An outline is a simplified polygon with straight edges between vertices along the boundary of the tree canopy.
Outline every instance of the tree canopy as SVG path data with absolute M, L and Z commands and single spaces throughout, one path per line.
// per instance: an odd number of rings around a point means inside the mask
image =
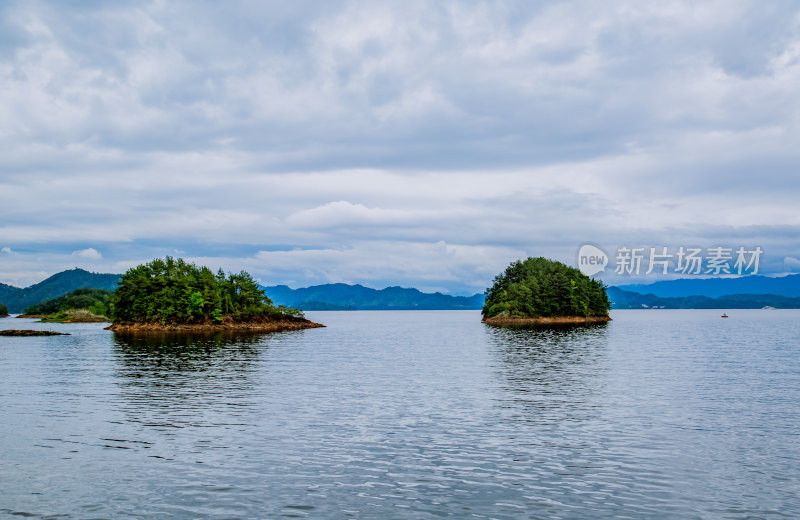
M 117 323 L 156 323 L 169 324 L 220 323 L 227 320 L 239 322 L 269 318 L 280 318 L 286 316 L 302 317 L 302 312 L 273 304 L 256 282 L 247 272 L 226 275 L 221 269 L 216 274 L 206 267 L 199 267 L 182 259 L 166 257 L 129 269 L 122 277 L 110 303 L 111 316 Z
M 8 314 L 8 309 L 5 304 L 0 303 L 0 316 L 7 316 Z
M 540 257 L 512 262 L 504 272 L 496 276 L 492 287 L 487 289 L 485 304 L 482 311 L 484 318 L 490 318 L 501 315 L 508 317 L 554 317 L 558 316 L 599 317 L 608 316 L 610 305 L 604 284 L 585 275 L 578 270 L 559 262 Z
M 86 309 L 99 316 L 105 316 L 107 313 L 107 306 L 114 291 L 84 287 L 75 290 L 62 296 L 55 298 L 30 306 L 25 309 L 24 314 L 35 315 L 47 315 L 74 309 Z

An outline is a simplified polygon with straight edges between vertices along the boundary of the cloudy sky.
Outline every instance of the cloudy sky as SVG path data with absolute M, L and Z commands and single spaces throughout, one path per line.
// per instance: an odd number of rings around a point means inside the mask
M 307 285 L 339 281 L 378 287 L 401 285 L 461 294 L 482 291 L 511 260 L 541 255 L 575 264 L 578 246 L 589 241 L 612 254 L 620 246 L 762 247 L 761 273 L 777 275 L 800 270 L 800 6 L 795 1 L 641 1 L 353 2 L 286 2 L 67 2 L 5 1 L 0 8 L 0 282 L 25 286 L 73 266 L 100 272 L 120 272 L 137 263 L 170 254 L 228 270 L 246 269 L 265 284 Z M 602 278 L 610 283 L 632 280 L 609 273 Z

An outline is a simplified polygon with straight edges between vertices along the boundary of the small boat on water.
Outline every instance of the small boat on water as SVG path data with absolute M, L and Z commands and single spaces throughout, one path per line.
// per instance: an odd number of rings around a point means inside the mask
M 723 318 L 728 318 L 728 315 L 725 313 L 724 313 L 720 316 Z

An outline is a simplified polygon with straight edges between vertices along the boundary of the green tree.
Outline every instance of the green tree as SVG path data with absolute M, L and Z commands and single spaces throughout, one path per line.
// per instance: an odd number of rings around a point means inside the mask
M 89 306 L 88 310 L 94 314 L 100 316 L 107 316 L 107 308 L 104 302 L 98 301 Z
M 610 305 L 604 284 L 585 275 L 578 270 L 562 263 L 539 257 L 511 263 L 504 272 L 496 276 L 493 284 L 486 292 L 486 299 L 482 312 L 485 319 L 501 315 L 512 317 L 535 317 L 576 316 L 585 317 L 608 316 Z
M 8 314 L 8 309 L 6 305 L 1 303 L 0 304 L 0 316 L 7 316 Z
M 140 323 L 157 322 L 165 324 L 190 323 L 219 323 L 229 319 L 235 321 L 259 320 L 267 318 L 302 317 L 302 311 L 274 306 L 255 280 L 246 272 L 225 275 L 221 270 L 214 274 L 210 269 L 167 256 L 130 269 L 123 275 L 109 304 L 113 320 L 124 323 Z

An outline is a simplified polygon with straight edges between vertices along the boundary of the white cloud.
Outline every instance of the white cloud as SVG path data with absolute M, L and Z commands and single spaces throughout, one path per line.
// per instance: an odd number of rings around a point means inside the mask
M 93 248 L 88 248 L 81 250 L 75 251 L 71 254 L 87 260 L 98 260 L 102 258 L 102 254 Z
M 792 257 L 787 257 L 783 259 L 788 270 L 792 272 L 800 272 L 800 259 Z
M 288 216 L 286 220 L 287 224 L 301 228 L 331 228 L 368 225 L 373 226 L 393 226 L 397 225 L 418 226 L 441 215 L 441 211 L 429 210 L 420 210 L 416 211 L 375 208 L 369 208 L 361 204 L 355 204 L 345 201 L 335 201 L 313 208 L 296 212 Z
M 7 254 L 12 254 L 12 249 L 8 247 L 2 247 L 4 248 L 0 249 L 0 252 Z

